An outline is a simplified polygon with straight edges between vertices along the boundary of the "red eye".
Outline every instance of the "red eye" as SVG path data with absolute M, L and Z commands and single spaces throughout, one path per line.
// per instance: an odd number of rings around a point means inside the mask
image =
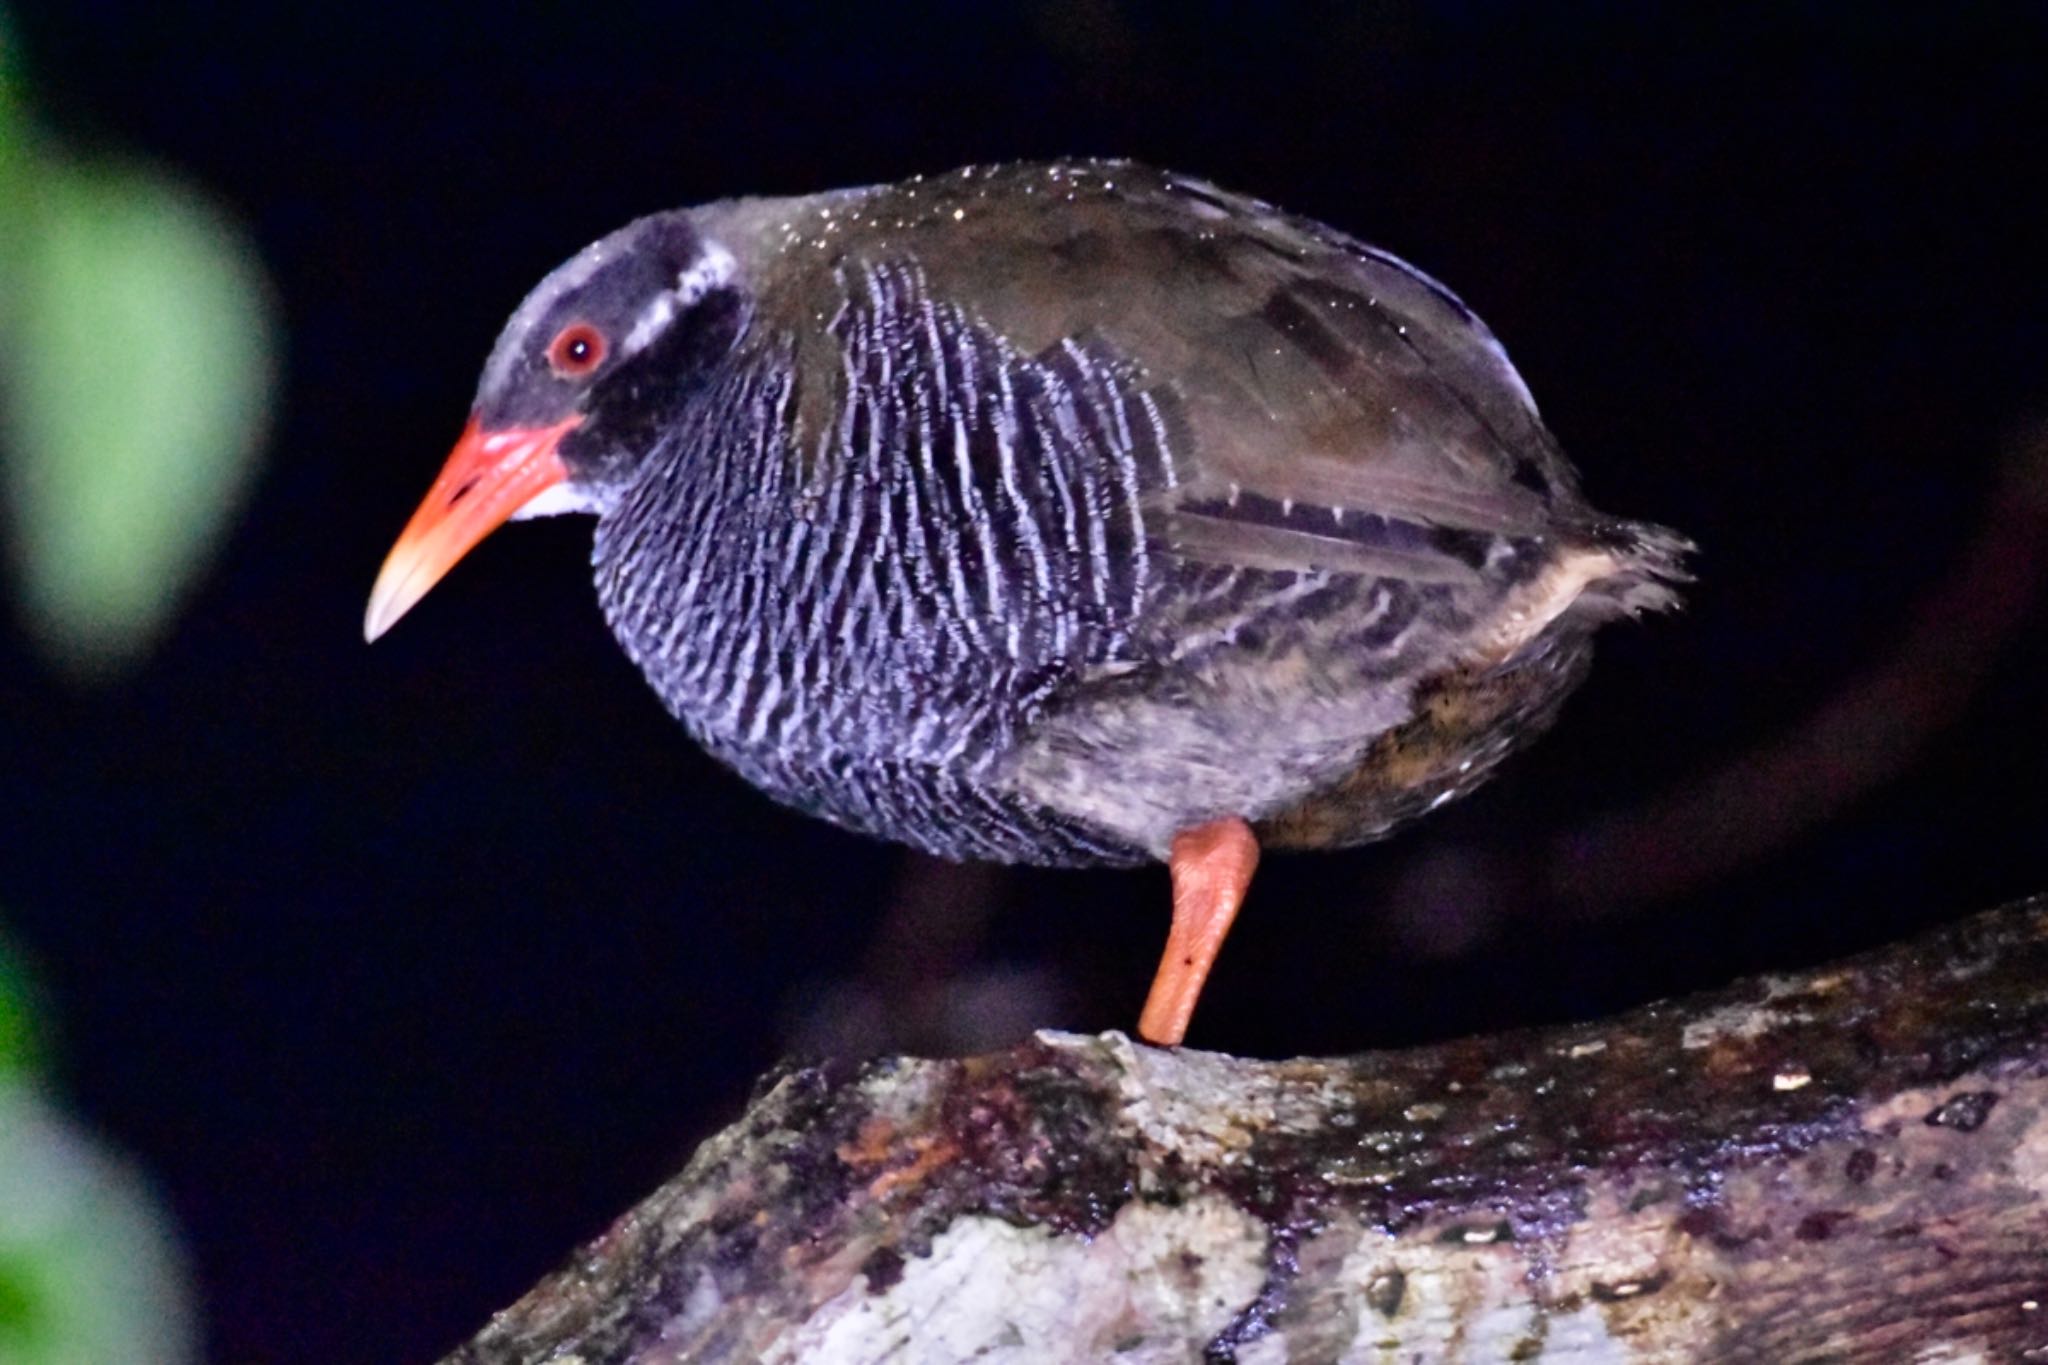
M 546 357 L 552 369 L 562 378 L 575 378 L 588 375 L 601 364 L 607 352 L 607 344 L 602 333 L 590 324 L 578 322 L 564 327 L 549 344 Z

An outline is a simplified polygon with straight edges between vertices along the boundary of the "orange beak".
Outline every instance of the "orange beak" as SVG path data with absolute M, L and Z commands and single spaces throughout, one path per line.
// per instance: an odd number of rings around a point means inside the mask
M 474 415 L 422 503 L 409 521 L 382 566 L 368 604 L 363 628 L 366 640 L 375 641 L 412 608 L 471 548 L 542 492 L 566 481 L 569 473 L 556 452 L 561 440 L 583 420 L 580 414 L 548 427 L 485 432 Z

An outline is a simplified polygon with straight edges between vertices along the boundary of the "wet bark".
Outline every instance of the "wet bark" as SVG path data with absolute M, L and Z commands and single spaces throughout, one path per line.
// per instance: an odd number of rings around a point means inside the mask
M 704 1144 L 684 1171 L 450 1358 L 453 1362 L 910 1361 L 1745 1361 L 2048 1360 L 2048 898 L 1981 915 L 1913 942 L 1805 974 L 1769 977 L 1594 1023 L 1337 1059 L 1261 1062 L 1151 1049 L 1122 1038 L 1044 1034 L 1005 1052 L 958 1061 L 889 1060 L 788 1070 L 770 1079 L 742 1121 Z

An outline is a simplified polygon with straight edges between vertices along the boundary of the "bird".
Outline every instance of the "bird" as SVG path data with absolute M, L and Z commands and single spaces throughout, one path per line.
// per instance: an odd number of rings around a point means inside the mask
M 1450 289 L 1385 249 L 1201 179 L 1121 159 L 996 164 L 799 197 L 736 198 L 639 217 L 556 267 L 518 306 L 487 356 L 467 426 L 377 575 L 364 620 L 369 641 L 389 630 L 464 554 L 507 519 L 592 514 L 595 591 L 611 633 L 700 746 L 775 800 L 838 825 L 949 859 L 1061 866 L 1168 864 L 1172 891 L 1168 940 L 1137 1025 L 1146 1042 L 1178 1046 L 1264 850 L 1361 845 L 1473 789 L 1552 720 L 1586 670 L 1600 624 L 1676 605 L 1692 543 L 1672 529 L 1595 512 L 1500 341 Z

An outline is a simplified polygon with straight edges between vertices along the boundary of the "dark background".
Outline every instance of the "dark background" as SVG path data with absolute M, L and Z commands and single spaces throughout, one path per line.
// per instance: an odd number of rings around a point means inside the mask
M 274 275 L 289 328 L 286 388 L 258 494 L 172 639 L 127 683 L 91 691 L 41 666 L 18 626 L 0 633 L 0 903 L 47 990 L 68 1102 L 154 1173 L 190 1245 L 215 1360 L 423 1361 L 452 1346 L 661 1178 L 744 1102 L 751 1079 L 789 1050 L 981 1047 L 1035 1024 L 1093 1030 L 1132 1023 L 1165 925 L 1163 873 L 957 873 L 776 810 L 692 749 L 611 642 L 590 597 L 586 524 L 568 518 L 501 533 L 373 650 L 358 635 L 370 578 L 461 425 L 485 349 L 524 290 L 582 243 L 649 209 L 746 192 L 799 192 L 1011 157 L 1118 152 L 1193 170 L 1385 244 L 1452 284 L 1501 334 L 1602 507 L 1683 527 L 1703 545 L 1689 613 L 1607 632 L 1600 665 L 1554 735 L 1483 793 L 1378 849 L 1269 863 L 1194 1029 L 1194 1045 L 1265 1055 L 1356 1049 L 1590 1014 L 1866 947 L 2048 884 L 2043 576 L 2048 477 L 2033 426 L 2048 399 L 2048 221 L 2038 210 L 2048 112 L 2048 29 L 2039 6 L 1682 8 L 1383 4 L 1287 8 L 1076 0 L 1011 7 L 572 6 L 555 18 L 474 2 L 326 18 L 181 6 L 21 5 L 15 16 L 42 112 L 75 145 L 135 148 L 183 168 L 245 217 Z

